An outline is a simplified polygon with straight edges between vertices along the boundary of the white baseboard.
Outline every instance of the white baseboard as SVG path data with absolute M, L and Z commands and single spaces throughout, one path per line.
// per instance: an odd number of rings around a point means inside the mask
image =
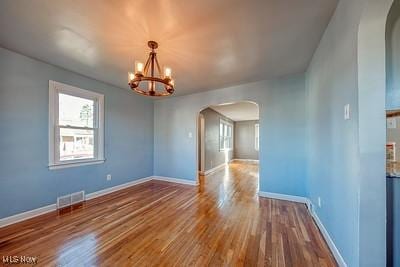
M 50 212 L 54 211 L 58 208 L 56 204 L 52 204 L 46 206 L 24 212 L 0 219 L 0 228 L 3 227 L 19 222 Z
M 245 162 L 259 164 L 259 160 L 249 159 L 232 159 L 231 162 L 237 161 L 241 162 L 239 161 Z
M 88 200 L 96 198 L 120 190 L 142 183 L 153 180 L 160 180 L 175 183 L 191 185 L 195 185 L 198 183 L 195 181 L 173 178 L 157 176 L 150 176 L 115 186 L 107 188 L 94 192 L 87 194 L 85 199 Z M 0 219 L 0 228 L 23 221 L 53 211 L 57 210 L 57 204 L 51 204 L 49 205 L 32 210 L 24 212 Z
M 188 185 L 192 185 L 194 186 L 198 184 L 198 182 L 197 181 L 182 179 L 169 177 L 159 176 L 152 176 L 152 179 L 155 180 L 170 182 L 175 183 Z
M 283 200 L 295 202 L 302 203 L 306 204 L 308 209 L 310 209 L 310 201 L 308 198 L 304 197 L 296 196 L 292 195 L 280 194 L 276 193 L 259 191 L 259 193 L 258 193 L 260 197 L 272 198 L 275 199 Z
M 275 193 L 259 191 L 259 196 L 262 197 L 272 198 L 276 199 L 302 203 L 306 204 L 311 216 L 313 217 L 316 224 L 324 238 L 330 249 L 336 261 L 340 267 L 347 267 L 347 265 L 326 229 L 315 212 L 312 208 L 312 203 L 309 198 L 303 197 Z
M 208 175 L 220 169 L 225 167 L 226 165 L 226 163 L 223 163 L 215 167 L 204 172 L 204 175 Z
M 136 180 L 108 188 L 87 194 L 86 196 L 86 200 L 88 200 L 102 196 L 107 194 L 112 193 L 119 190 L 126 188 L 142 183 L 152 180 L 152 176 L 148 177 L 147 177 Z
M 310 212 L 319 229 L 322 234 L 332 253 L 337 262 L 340 267 L 347 267 L 347 265 L 336 246 L 330 236 L 328 232 L 320 220 L 316 213 L 312 210 Z
M 199 175 L 208 175 L 226 166 L 227 164 L 228 163 L 223 163 L 213 168 L 206 171 L 199 171 Z M 259 160 L 247 159 L 232 159 L 228 162 L 240 161 L 245 162 L 258 164 L 259 162 Z

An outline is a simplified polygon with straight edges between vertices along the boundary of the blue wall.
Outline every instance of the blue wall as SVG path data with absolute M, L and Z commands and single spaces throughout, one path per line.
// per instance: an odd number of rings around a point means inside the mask
M 220 123 L 221 119 L 232 124 L 232 128 L 235 122 L 225 116 L 210 108 L 205 108 L 207 109 L 200 111 L 204 119 L 204 170 L 207 171 L 212 169 L 220 165 L 225 163 L 226 161 L 230 161 L 233 157 L 233 150 L 226 151 L 220 150 L 220 144 L 219 146 L 220 138 Z
M 360 21 L 362 6 L 361 1 L 350 1 L 340 1 L 334 14 L 315 53 L 306 75 L 306 83 L 308 102 L 307 106 L 308 132 L 308 156 L 307 183 L 308 195 L 314 205 L 315 211 L 329 233 L 344 259 L 349 266 L 359 266 L 359 248 L 359 182 L 358 126 L 357 47 L 358 26 Z M 350 104 L 351 114 L 351 120 L 344 120 L 344 108 L 345 104 Z M 321 198 L 322 206 L 318 207 L 318 197 Z
M 196 155 L 196 122 L 198 113 L 207 106 L 223 103 L 247 100 L 258 103 L 260 112 L 260 191 L 264 191 L 301 196 L 306 196 L 305 183 L 306 153 L 305 136 L 306 129 L 305 108 L 305 84 L 303 75 L 297 75 L 289 78 L 257 82 L 190 95 L 177 97 L 155 101 L 154 106 L 154 171 L 155 175 L 193 180 L 197 180 Z M 192 138 L 188 137 L 191 132 Z
M 151 176 L 153 172 L 153 105 L 152 101 L 131 92 L 105 84 L 7 50 L 0 48 L 0 171 L 0 218 L 55 203 L 58 196 L 77 191 L 84 190 L 88 193 L 140 178 Z M 105 152 L 106 162 L 102 164 L 70 168 L 59 170 L 48 170 L 48 83 L 49 79 L 105 94 Z M 106 181 L 106 174 L 112 174 L 112 181 Z

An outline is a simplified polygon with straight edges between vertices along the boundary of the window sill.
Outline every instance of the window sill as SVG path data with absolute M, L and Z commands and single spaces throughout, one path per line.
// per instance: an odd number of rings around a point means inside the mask
M 84 166 L 88 165 L 101 164 L 105 162 L 105 159 L 101 159 L 103 160 L 94 160 L 78 162 L 68 163 L 63 163 L 51 165 L 49 165 L 49 170 L 54 170 L 68 168 L 75 167 Z

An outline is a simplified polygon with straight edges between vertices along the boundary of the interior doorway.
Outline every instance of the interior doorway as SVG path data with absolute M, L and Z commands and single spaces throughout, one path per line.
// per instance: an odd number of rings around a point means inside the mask
M 247 170 L 251 171 L 257 181 L 257 192 L 258 188 L 259 172 L 258 167 L 259 161 L 260 139 L 259 128 L 260 130 L 259 112 L 259 108 L 256 103 L 248 101 L 239 101 L 241 102 L 223 103 L 206 107 L 199 111 L 197 119 L 197 156 L 198 180 L 199 184 L 203 183 L 214 174 L 218 172 L 229 172 L 240 167 L 242 171 Z M 248 164 L 257 165 L 256 168 L 245 168 Z
M 197 147 L 198 155 L 198 170 L 199 174 L 204 175 L 205 169 L 205 144 L 204 140 L 205 136 L 205 119 L 203 114 L 201 113 L 199 113 L 198 120 L 198 149 Z
M 400 230 L 400 136 L 400 99 L 398 98 L 400 87 L 400 65 L 399 61 L 400 57 L 400 1 L 395 1 L 387 17 L 386 30 L 386 108 L 386 181 L 386 231 L 387 267 L 400 266 L 400 256 L 398 252 L 400 247 L 400 237 L 398 234 Z

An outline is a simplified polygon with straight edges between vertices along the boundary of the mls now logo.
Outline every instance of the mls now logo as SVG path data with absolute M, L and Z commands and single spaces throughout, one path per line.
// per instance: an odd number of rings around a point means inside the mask
M 28 264 L 33 265 L 37 264 L 38 260 L 38 258 L 37 257 L 29 256 L 2 256 L 2 263 L 5 264 Z

